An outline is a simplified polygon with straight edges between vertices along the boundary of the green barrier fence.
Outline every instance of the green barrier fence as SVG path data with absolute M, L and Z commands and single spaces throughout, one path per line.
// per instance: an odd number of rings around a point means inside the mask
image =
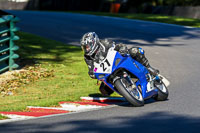
M 15 27 L 16 22 L 20 21 L 19 20 L 18 18 L 13 16 L 14 15 L 7 15 L 0 18 L 0 73 L 1 73 L 7 70 L 11 70 L 10 71 L 16 68 L 18 68 L 18 66 L 14 61 L 14 59 L 18 58 L 20 56 L 14 52 L 20 48 L 14 44 L 14 41 L 19 40 L 19 37 L 15 35 L 15 32 L 19 30 L 19 28 Z

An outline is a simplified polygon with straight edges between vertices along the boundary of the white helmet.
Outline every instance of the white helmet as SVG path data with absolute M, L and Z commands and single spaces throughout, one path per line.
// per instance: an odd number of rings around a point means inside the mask
M 81 40 L 81 45 L 83 52 L 84 50 L 85 55 L 91 56 L 92 55 L 96 52 L 99 47 L 99 40 L 98 35 L 94 32 L 89 32 L 85 34 L 84 34 Z

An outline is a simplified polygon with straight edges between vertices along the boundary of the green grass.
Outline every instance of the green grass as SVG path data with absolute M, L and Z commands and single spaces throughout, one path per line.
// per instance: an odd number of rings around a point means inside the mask
M 83 53 L 80 47 L 67 45 L 59 42 L 42 38 L 38 36 L 20 32 L 19 35 L 21 39 L 16 43 L 20 48 L 19 53 L 20 57 L 30 60 L 36 60 L 38 64 L 42 64 L 42 67 L 50 70 L 53 69 L 54 71 L 54 77 L 40 79 L 39 81 L 30 83 L 27 85 L 22 86 L 15 91 L 14 95 L 10 96 L 0 97 L 0 111 L 14 111 L 25 110 L 27 106 L 51 106 L 58 105 L 58 101 L 79 101 L 81 96 L 86 96 L 90 95 L 94 96 L 96 95 L 100 95 L 98 90 L 97 81 L 91 79 L 88 75 L 88 69 L 84 61 Z
M 0 120 L 7 119 L 8 119 L 8 117 L 0 115 Z
M 160 15 L 150 14 L 141 14 L 125 13 L 114 14 L 112 13 L 96 12 L 85 12 L 79 11 L 81 12 L 72 12 L 74 13 L 89 14 L 101 16 L 107 16 L 116 17 L 132 19 L 143 20 L 148 21 L 159 22 L 173 24 L 188 26 L 196 27 L 200 27 L 200 19 L 185 18 L 181 17 L 171 16 Z

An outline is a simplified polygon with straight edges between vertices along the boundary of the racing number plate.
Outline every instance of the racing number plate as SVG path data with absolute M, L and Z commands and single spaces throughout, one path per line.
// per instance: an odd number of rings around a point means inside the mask
M 110 48 L 108 51 L 107 55 L 105 59 L 99 63 L 94 62 L 94 72 L 97 73 L 108 73 L 108 74 L 112 72 L 113 62 L 115 58 L 116 52 L 118 52 L 113 49 L 115 48 Z

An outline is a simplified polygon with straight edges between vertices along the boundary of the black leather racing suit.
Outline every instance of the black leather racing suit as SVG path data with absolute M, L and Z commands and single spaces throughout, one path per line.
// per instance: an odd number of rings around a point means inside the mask
M 119 52 L 121 55 L 129 53 L 133 59 L 137 60 L 139 62 L 146 67 L 148 67 L 150 66 L 147 59 L 144 54 L 144 50 L 141 48 L 137 47 L 133 47 L 129 49 L 127 47 L 125 44 L 119 44 L 115 45 L 114 42 L 111 42 L 106 39 L 104 40 L 100 40 L 99 45 L 100 46 L 97 52 L 95 52 L 95 54 L 91 56 L 84 55 L 85 62 L 87 63 L 89 71 L 88 73 L 91 78 L 95 78 L 94 71 L 94 62 L 98 62 L 97 63 L 105 58 L 107 54 L 109 48 L 115 46 L 115 50 Z M 102 82 L 101 87 L 100 85 L 100 90 L 103 95 L 110 95 L 113 91 Z

